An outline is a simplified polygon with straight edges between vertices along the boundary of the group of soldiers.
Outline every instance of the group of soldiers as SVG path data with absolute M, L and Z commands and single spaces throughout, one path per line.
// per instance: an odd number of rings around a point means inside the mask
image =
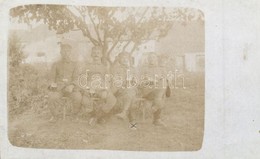
M 165 97 L 168 97 L 170 93 L 168 89 L 162 86 L 165 82 L 164 77 L 166 71 L 162 61 L 161 63 L 160 61 L 155 53 L 148 54 L 148 64 L 138 70 L 133 67 L 131 62 L 132 58 L 130 54 L 126 52 L 121 52 L 115 59 L 114 63 L 109 67 L 102 62 L 103 56 L 102 47 L 98 46 L 94 46 L 91 51 L 92 62 L 86 63 L 83 68 L 79 67 L 78 63 L 72 61 L 72 46 L 68 44 L 61 44 L 60 55 L 61 53 L 61 59 L 52 65 L 50 83 L 48 97 L 48 106 L 52 115 L 51 121 L 56 121 L 58 118 L 58 113 L 56 108 L 64 104 L 62 99 L 66 98 L 71 102 L 72 108 L 70 113 L 77 119 L 78 115 L 83 109 L 91 116 L 88 123 L 93 125 L 107 121 L 111 116 L 115 116 L 120 119 L 126 120 L 131 123 L 136 120 L 131 111 L 136 104 L 136 100 L 139 98 L 145 99 L 146 103 L 150 103 L 153 116 L 153 124 L 159 126 L 166 126 L 166 124 L 162 121 L 161 116 L 164 105 Z M 87 87 L 82 87 L 82 79 L 86 79 L 85 83 L 98 79 L 96 82 L 90 83 L 94 85 Z M 111 75 L 115 78 L 120 76 L 120 81 L 106 80 L 107 75 Z M 134 77 L 142 76 L 142 85 L 135 80 Z M 106 87 L 99 87 L 98 83 L 105 83 Z M 152 78 L 156 75 L 157 79 Z

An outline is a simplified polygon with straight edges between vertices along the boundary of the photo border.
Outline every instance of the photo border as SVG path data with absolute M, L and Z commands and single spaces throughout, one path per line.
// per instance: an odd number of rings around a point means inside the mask
M 1 90 L 1 96 L 0 100 L 1 106 L 0 110 L 1 132 L 1 157 L 18 158 L 67 158 L 99 158 L 103 157 L 110 158 L 143 158 L 144 156 L 147 158 L 164 158 L 168 157 L 173 158 L 210 158 L 218 156 L 217 158 L 221 158 L 223 149 L 223 124 L 224 120 L 223 97 L 223 69 L 224 65 L 223 61 L 222 28 L 223 28 L 222 19 L 222 2 L 218 1 L 212 2 L 213 1 L 192 0 L 188 1 L 178 0 L 166 1 L 168 0 L 158 1 L 151 1 L 145 0 L 140 2 L 136 0 L 128 1 L 117 0 L 109 1 L 104 0 L 98 1 L 89 0 L 88 2 L 63 0 L 64 1 L 55 1 L 47 0 L 43 1 L 37 0 L 31 0 L 21 1 L 16 0 L 12 1 L 4 1 L 1 5 L 1 10 L 0 14 L 1 20 L 1 42 L 4 46 L 0 48 L 1 72 L 2 75 L 0 88 Z M 8 140 L 8 136 L 7 132 L 8 128 L 7 115 L 7 90 L 7 77 L 7 48 L 9 13 L 9 9 L 24 4 L 55 4 L 78 5 L 105 6 L 148 6 L 167 7 L 183 7 L 200 9 L 205 14 L 205 96 L 205 105 L 204 138 L 202 148 L 198 151 L 155 152 L 135 151 L 123 151 L 101 150 L 59 150 L 39 149 L 23 148 L 12 146 Z

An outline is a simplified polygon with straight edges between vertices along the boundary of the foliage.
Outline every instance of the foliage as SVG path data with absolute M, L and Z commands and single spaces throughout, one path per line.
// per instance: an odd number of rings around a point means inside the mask
M 8 104 L 9 112 L 11 116 L 22 113 L 22 112 L 31 108 L 36 104 L 39 106 L 42 104 L 44 104 L 43 101 L 45 93 L 46 84 L 47 84 L 45 75 L 37 70 L 31 65 L 22 63 L 22 62 L 26 57 L 23 52 L 22 48 L 23 48 L 19 40 L 15 34 L 10 36 L 9 43 L 9 52 L 8 50 L 9 56 L 9 63 L 8 72 L 9 70 L 8 79 Z
M 20 41 L 20 40 L 16 34 L 12 34 L 10 35 L 9 44 L 9 66 L 12 67 L 16 68 L 19 67 L 19 66 L 26 57 L 23 51 L 23 46 L 21 42 Z
M 47 81 L 40 76 L 39 74 L 32 66 L 28 65 L 23 65 L 16 69 L 15 69 L 11 67 L 9 70 L 9 84 L 8 95 L 9 113 L 13 114 L 17 114 L 21 113 L 26 110 L 30 109 L 34 109 L 34 107 L 44 107 L 44 99 Z
M 94 45 L 98 45 L 102 46 L 105 60 L 111 62 L 110 56 L 115 48 L 121 48 L 122 51 L 130 47 L 132 52 L 138 48 L 143 42 L 150 39 L 154 39 L 158 40 L 162 37 L 166 36 L 169 30 L 173 25 L 175 21 L 179 21 L 185 25 L 191 21 L 198 20 L 204 23 L 204 16 L 202 12 L 196 9 L 180 8 L 172 9 L 174 8 L 154 7 L 111 7 L 77 6 L 53 5 L 24 5 L 11 9 L 10 15 L 18 20 L 18 22 L 24 22 L 30 25 L 33 22 L 42 22 L 49 25 L 49 29 L 55 30 L 59 34 L 60 34 L 75 30 L 80 30 L 85 37 Z
M 202 12 L 196 9 L 180 8 L 172 9 L 174 8 L 142 7 L 100 7 L 48 5 L 26 5 L 22 6 L 19 6 L 10 10 L 11 20 L 16 20 L 20 23 L 27 23 L 28 25 L 32 25 L 36 23 L 44 23 L 48 25 L 50 30 L 55 30 L 57 34 L 61 34 L 72 31 L 78 30 L 94 45 L 98 45 L 102 46 L 105 59 L 104 62 L 108 61 L 111 63 L 111 54 L 115 48 L 121 48 L 123 51 L 130 48 L 131 52 L 133 52 L 144 42 L 152 39 L 157 40 L 167 35 L 168 31 L 173 27 L 176 21 L 180 22 L 184 25 L 186 25 L 190 22 L 196 20 L 204 22 L 204 16 Z M 43 100 L 46 93 L 47 83 L 46 73 L 36 69 L 37 67 L 28 64 L 24 64 L 23 61 L 26 57 L 23 51 L 23 46 L 17 36 L 11 34 L 9 41 L 9 79 L 8 92 L 9 112 L 16 114 L 35 106 L 40 107 L 45 105 L 44 100 Z M 37 56 L 44 56 L 44 53 L 38 53 Z

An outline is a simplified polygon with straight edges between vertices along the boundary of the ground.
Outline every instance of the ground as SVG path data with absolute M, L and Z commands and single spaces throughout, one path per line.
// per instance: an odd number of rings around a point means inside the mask
M 23 147 L 44 148 L 71 149 L 100 149 L 113 150 L 146 151 L 195 151 L 200 149 L 203 141 L 204 125 L 204 90 L 196 88 L 188 88 L 184 89 L 173 89 L 171 97 L 166 99 L 166 106 L 163 114 L 163 118 L 168 127 L 165 128 L 152 125 L 151 120 L 151 116 L 148 110 L 146 113 L 147 117 L 144 121 L 140 119 L 137 121 L 136 128 L 132 128 L 128 123 L 113 117 L 104 124 L 92 126 L 88 125 L 88 119 L 83 117 L 78 120 L 80 121 L 75 121 L 70 118 L 66 118 L 65 120 L 60 120 L 55 123 L 47 122 L 51 114 L 47 111 L 41 112 L 31 109 L 15 117 L 9 118 L 9 141 L 15 146 Z

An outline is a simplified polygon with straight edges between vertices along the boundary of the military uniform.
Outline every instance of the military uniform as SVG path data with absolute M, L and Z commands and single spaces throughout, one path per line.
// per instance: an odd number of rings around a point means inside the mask
M 129 66 L 124 65 L 120 64 L 117 60 L 113 66 L 112 65 L 111 72 L 114 78 L 113 81 L 114 82 L 112 85 L 112 90 L 117 99 L 117 106 L 121 108 L 121 113 L 117 114 L 117 118 L 118 117 L 125 120 L 127 117 L 130 121 L 133 119 L 131 115 L 130 109 L 132 105 L 135 101 L 137 92 L 136 88 L 131 86 L 131 76 L 132 78 L 135 74 L 135 69 L 129 65 Z M 129 54 L 127 53 L 121 53 L 119 58 L 128 58 Z M 117 86 L 116 83 L 117 77 L 120 82 L 121 80 L 121 84 Z
M 116 103 L 116 99 L 111 91 L 107 88 L 105 87 L 109 87 L 109 83 L 107 83 L 106 79 L 105 79 L 109 72 L 107 67 L 102 63 L 102 47 L 98 46 L 94 46 L 92 49 L 91 56 L 93 61 L 89 63 L 88 62 L 83 70 L 82 75 L 85 75 L 87 84 L 87 88 L 83 88 L 83 97 L 82 104 L 84 108 L 86 108 L 87 112 L 91 114 L 93 116 L 92 117 L 89 124 L 93 125 L 94 124 L 102 119 L 108 114 L 115 104 Z
M 107 113 L 112 109 L 116 102 L 116 100 L 112 92 L 107 88 L 104 88 L 110 84 L 106 84 L 105 77 L 109 73 L 107 67 L 101 63 L 91 62 L 93 63 L 90 63 L 86 64 L 84 71 L 82 74 L 87 74 L 87 80 L 88 84 L 87 88 L 83 89 L 83 97 L 82 104 L 88 111 L 93 113 L 98 117 L 100 117 L 102 113 Z M 97 79 L 97 77 L 100 82 L 101 85 L 97 86 L 93 85 L 95 81 L 93 80 Z M 93 103 L 92 99 L 94 99 L 98 100 Z
M 57 111 L 56 107 L 63 104 L 61 99 L 62 97 L 66 97 L 70 99 L 72 103 L 72 112 L 75 116 L 80 110 L 81 106 L 81 99 L 82 97 L 80 92 L 78 91 L 77 86 L 77 81 L 78 75 L 77 64 L 74 62 L 70 62 L 62 61 L 62 60 L 53 64 L 52 68 L 51 69 L 51 76 L 50 78 L 52 83 L 56 83 L 57 87 L 56 88 L 51 90 L 48 95 L 49 99 L 49 106 L 53 116 L 56 116 L 58 112 Z M 72 86 L 73 87 L 73 91 L 68 91 L 67 88 Z
M 151 65 L 145 66 L 142 67 L 139 72 L 139 76 L 143 81 L 143 85 L 141 84 L 139 88 L 139 92 L 142 98 L 152 102 L 153 119 L 153 123 L 156 124 L 160 122 L 161 120 L 161 112 L 164 107 L 165 96 L 166 92 L 167 85 L 166 76 L 166 71 L 163 66 L 162 68 L 156 64 L 155 65 Z

